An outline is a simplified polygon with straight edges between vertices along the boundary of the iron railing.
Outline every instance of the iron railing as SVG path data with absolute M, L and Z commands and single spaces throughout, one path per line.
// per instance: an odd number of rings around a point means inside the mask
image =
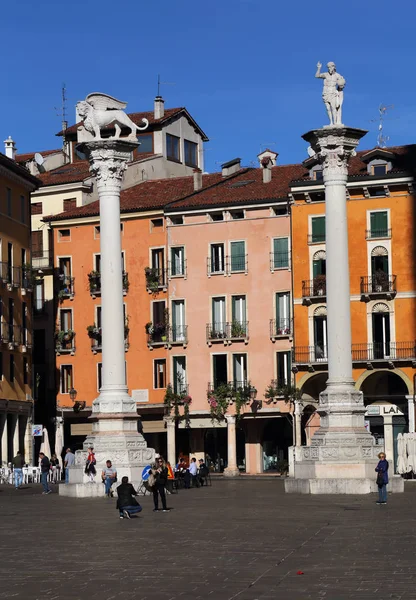
M 65 353 L 71 353 L 75 352 L 75 333 L 71 333 L 61 330 L 57 332 L 55 339 L 55 349 L 58 354 Z
M 23 327 L 21 329 L 21 342 L 22 346 L 24 346 L 28 349 L 32 349 L 32 333 L 31 329 L 30 329 Z
M 361 277 L 361 282 L 360 286 L 361 290 L 361 294 L 366 294 L 368 295 L 375 294 L 396 293 L 396 275 L 389 275 L 382 272 L 380 272 L 371 277 L 367 276 Z
M 53 267 L 53 252 L 50 250 L 41 250 L 37 251 L 35 249 L 32 253 L 32 269 L 45 269 Z
M 5 261 L 0 262 L 0 276 L 3 283 L 11 285 L 14 287 L 20 287 L 21 283 L 22 270 L 21 267 L 13 266 L 9 263 Z
M 75 293 L 74 285 L 75 279 L 74 277 L 66 276 L 63 274 L 58 274 L 57 278 L 58 282 L 58 298 L 73 297 Z
M 189 384 L 185 383 L 181 381 L 174 381 L 172 385 L 173 392 L 176 394 L 181 394 L 179 395 L 185 396 L 189 395 Z
M 374 229 L 366 230 L 366 239 L 383 238 L 391 238 L 391 232 L 392 232 L 391 228 L 383 228 L 381 229 Z
M 292 334 L 292 319 L 288 318 L 282 318 L 278 319 L 270 319 L 270 337 L 273 338 L 283 336 L 287 336 Z
M 313 234 L 309 234 L 308 237 L 308 244 L 323 243 L 325 243 L 326 239 L 325 238 L 325 233 L 315 233 Z
M 356 362 L 370 362 L 376 360 L 389 360 L 393 361 L 398 360 L 414 360 L 416 357 L 416 340 L 412 342 L 378 342 L 368 343 L 352 344 L 352 360 Z
M 206 326 L 206 335 L 208 341 L 223 340 L 229 340 L 248 339 L 249 335 L 249 321 L 235 321 L 230 322 L 208 323 Z
M 185 258 L 184 260 L 178 261 L 169 261 L 168 264 L 168 275 L 170 278 L 175 277 L 186 277 L 187 273 L 187 262 Z
M 102 352 L 102 328 L 97 328 L 92 332 L 88 334 L 91 340 L 91 349 L 93 353 Z M 125 328 L 124 336 L 125 350 L 129 349 L 129 332 Z
M 101 294 L 101 274 L 97 272 L 98 273 L 89 273 L 88 277 L 89 283 L 90 293 L 92 296 Z M 123 291 L 125 294 L 128 290 L 129 284 L 128 273 L 123 271 L 122 278 Z
M 220 258 L 207 257 L 207 272 L 208 276 L 219 274 L 224 275 L 230 275 L 234 273 L 248 273 L 248 254 L 243 255 L 227 255 Z
M 241 392 L 249 398 L 250 394 L 250 383 L 246 380 L 241 381 L 237 380 L 231 381 L 224 381 L 208 382 L 207 388 L 208 394 L 214 394 L 217 389 L 222 386 L 228 386 L 231 398 L 238 392 Z
M 145 270 L 146 287 L 147 291 L 152 292 L 157 292 L 161 288 L 165 288 L 167 284 L 167 269 L 163 269 L 150 267 L 146 267 Z
M 326 276 L 320 276 L 311 280 L 302 280 L 302 297 L 307 298 L 322 298 L 326 297 Z
M 315 345 L 313 346 L 299 346 L 292 349 L 292 362 L 295 363 L 305 364 L 318 363 L 328 363 L 328 357 L 327 346 L 321 345 Z
M 290 265 L 290 252 L 270 252 L 270 267 L 271 271 L 282 269 L 288 269 Z
M 14 346 L 22 345 L 22 327 L 18 325 L 8 323 L 4 321 L 1 325 L 1 341 L 4 343 L 10 344 Z

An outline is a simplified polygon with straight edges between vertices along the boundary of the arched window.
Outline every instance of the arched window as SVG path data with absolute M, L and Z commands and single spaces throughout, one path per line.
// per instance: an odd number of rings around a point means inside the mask
M 318 250 L 313 256 L 313 280 L 320 275 L 326 275 L 326 252 L 323 250 Z
M 326 306 L 319 306 L 314 310 L 313 317 L 314 347 L 313 352 L 316 361 L 321 361 L 325 362 L 327 359 L 327 311 Z
M 391 354 L 390 322 L 390 315 L 389 306 L 384 303 L 377 303 L 373 306 L 372 313 L 372 328 L 373 350 L 373 355 L 374 359 L 379 359 L 388 358 Z

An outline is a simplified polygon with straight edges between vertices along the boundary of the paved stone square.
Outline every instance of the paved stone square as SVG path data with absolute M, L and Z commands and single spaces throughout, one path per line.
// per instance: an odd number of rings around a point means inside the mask
M 389 497 L 388 506 L 376 506 L 374 496 L 307 496 L 285 495 L 282 481 L 242 479 L 236 481 L 215 479 L 209 488 L 181 490 L 178 495 L 168 496 L 171 513 L 153 513 L 151 497 L 142 498 L 143 511 L 137 519 L 119 520 L 114 499 L 74 500 L 54 494 L 43 497 L 40 486 L 27 486 L 19 492 L 8 486 L 0 486 L 1 562 L 0 599 L 61 600 L 174 600 L 178 599 L 247 600 L 315 600 L 416 599 L 416 549 L 414 508 L 416 501 L 416 483 L 406 483 L 405 493 Z

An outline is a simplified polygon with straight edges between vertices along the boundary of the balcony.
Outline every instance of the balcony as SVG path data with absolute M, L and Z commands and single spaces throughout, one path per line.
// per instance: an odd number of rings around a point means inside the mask
M 272 273 L 277 270 L 284 270 L 290 268 L 290 252 L 270 252 L 270 270 Z
M 75 332 L 72 330 L 58 330 L 55 335 L 55 350 L 57 355 L 66 354 L 75 355 Z
M 310 367 L 310 370 L 313 370 L 312 366 L 321 364 L 326 365 L 328 361 L 327 346 L 316 345 L 312 346 L 299 346 L 292 349 L 292 363 L 295 365 L 306 365 Z
M 391 234 L 392 232 L 391 228 L 382 228 L 384 229 L 379 229 L 375 230 L 375 229 L 366 230 L 366 240 L 377 239 L 387 239 L 391 238 Z
M 87 327 L 87 331 L 91 341 L 91 351 L 95 354 L 102 352 L 102 328 L 97 328 L 95 325 Z M 128 325 L 125 325 L 124 337 L 125 337 L 124 341 L 125 351 L 128 351 L 129 347 L 129 330 Z
M 28 292 L 33 291 L 33 283 L 34 279 L 32 267 L 31 265 L 26 265 L 21 268 L 21 292 L 23 296 Z
M 162 269 L 150 267 L 145 267 L 146 290 L 152 294 L 157 294 L 160 290 L 166 291 L 167 287 L 167 269 Z
M 386 363 L 392 368 L 396 362 L 416 362 L 416 341 L 410 342 L 376 342 L 370 343 L 352 344 L 352 360 L 356 363 L 366 363 L 368 368 L 374 368 L 371 363 L 378 363 L 382 362 Z
M 98 271 L 91 271 L 88 275 L 89 287 L 91 296 L 93 299 L 100 295 L 101 295 L 101 273 Z M 122 282 L 123 290 L 123 295 L 127 294 L 129 287 L 129 281 L 127 272 L 123 272 L 122 276 L 123 276 Z
M 306 280 L 302 281 L 302 296 L 304 305 L 309 305 L 315 302 L 325 302 L 326 298 L 326 275 L 319 275 L 312 280 Z
M 207 388 L 207 394 L 215 397 L 217 391 L 219 391 L 221 396 L 226 397 L 230 400 L 231 404 L 239 394 L 243 401 L 248 404 L 252 398 L 251 394 L 258 391 L 253 387 L 252 388 L 250 381 L 246 380 L 240 381 L 234 380 L 229 382 L 224 382 L 220 381 L 214 382 L 209 382 Z
M 148 323 L 146 327 L 147 339 L 147 344 L 150 349 L 157 346 L 164 346 L 169 349 L 175 345 L 180 345 L 186 348 L 188 341 L 188 325 L 174 326 L 166 325 L 162 323 L 154 326 L 152 323 Z
M 325 233 L 314 233 L 308 235 L 308 245 L 314 244 L 318 244 L 318 243 L 322 244 L 326 242 L 325 235 Z
M 361 293 L 361 300 L 366 302 L 371 299 L 380 298 L 384 298 L 390 300 L 394 298 L 397 292 L 396 285 L 396 275 L 389 275 L 381 271 L 377 271 L 374 276 L 370 277 L 367 276 L 361 277 L 360 289 Z
M 168 275 L 169 279 L 174 278 L 182 278 L 187 279 L 187 262 L 188 261 L 184 260 L 176 262 L 170 261 L 168 264 Z
M 238 341 L 244 341 L 247 345 L 249 338 L 249 321 L 234 321 L 232 322 L 208 323 L 206 326 L 206 337 L 209 347 L 215 342 L 222 342 L 226 345 Z
M 7 286 L 8 291 L 11 291 L 15 288 L 21 287 L 21 267 L 15 267 L 11 265 L 7 262 L 0 262 L 0 274 L 2 282 Z
M 288 318 L 283 318 L 279 319 L 270 319 L 270 338 L 273 342 L 277 339 L 287 337 L 291 337 L 293 333 L 292 328 L 292 319 Z
M 227 256 L 219 258 L 215 258 L 207 257 L 207 273 L 208 277 L 216 275 L 230 276 L 234 274 L 242 273 L 247 275 L 248 271 L 248 255 L 237 255 L 233 256 Z
M 75 293 L 74 284 L 75 278 L 73 277 L 66 276 L 63 274 L 58 274 L 57 278 L 58 284 L 58 300 L 61 301 L 67 298 L 73 300 Z
M 53 252 L 50 250 L 36 250 L 32 252 L 32 268 L 35 270 L 47 270 L 53 268 Z
M 1 342 L 7 345 L 9 350 L 13 350 L 22 344 L 22 330 L 21 326 L 7 323 L 3 322 L 1 325 Z

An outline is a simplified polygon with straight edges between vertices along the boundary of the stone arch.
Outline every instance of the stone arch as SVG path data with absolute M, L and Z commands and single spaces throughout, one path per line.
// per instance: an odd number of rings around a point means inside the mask
M 314 318 L 316 316 L 327 316 L 327 307 L 323 305 L 324 306 L 319 306 L 314 310 L 313 314 Z
M 308 373 L 303 376 L 298 383 L 297 386 L 302 392 L 302 399 L 304 406 L 308 404 L 318 406 L 319 400 L 319 393 L 326 388 L 326 383 L 328 376 L 327 371 L 319 373 Z
M 326 260 L 326 251 L 324 250 L 318 250 L 313 256 L 313 260 L 315 261 L 320 260 Z
M 372 308 L 372 313 L 388 313 L 390 312 L 390 308 L 389 307 L 386 303 L 379 302 L 375 304 L 374 304 Z
M 376 370 L 368 370 L 362 373 L 355 383 L 355 388 L 362 391 L 362 388 L 366 380 L 371 377 L 381 373 L 384 373 L 396 376 L 402 380 L 407 390 L 406 395 L 410 395 L 413 394 L 413 384 L 410 378 L 400 369 L 393 369 L 395 370 L 387 369 L 378 369 Z
M 379 246 L 374 247 L 371 252 L 371 256 L 373 257 L 380 256 L 388 256 L 388 250 L 383 246 L 379 245 Z

